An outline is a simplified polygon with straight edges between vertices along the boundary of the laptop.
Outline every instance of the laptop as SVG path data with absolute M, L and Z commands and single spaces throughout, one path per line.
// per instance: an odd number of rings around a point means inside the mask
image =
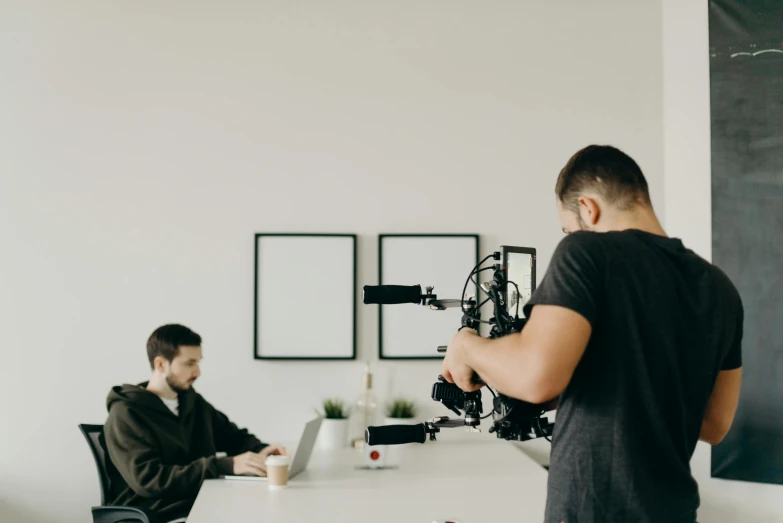
M 289 466 L 289 480 L 293 478 L 305 470 L 311 456 L 321 424 L 323 418 L 319 417 L 308 422 L 305 426 L 292 460 Z M 259 481 L 266 481 L 268 477 L 249 474 L 247 475 L 226 475 L 224 479 L 252 480 Z

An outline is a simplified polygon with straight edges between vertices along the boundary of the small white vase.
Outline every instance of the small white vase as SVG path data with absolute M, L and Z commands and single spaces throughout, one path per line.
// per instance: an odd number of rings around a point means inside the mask
M 384 421 L 384 425 L 407 425 L 416 424 L 415 418 L 396 418 L 386 417 Z
M 317 448 L 324 450 L 332 450 L 342 448 L 348 446 L 349 426 L 348 419 L 332 419 L 326 418 L 322 420 L 317 440 Z

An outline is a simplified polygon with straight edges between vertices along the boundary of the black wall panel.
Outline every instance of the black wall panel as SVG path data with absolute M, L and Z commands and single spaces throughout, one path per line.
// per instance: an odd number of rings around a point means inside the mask
M 735 423 L 725 441 L 712 449 L 712 476 L 750 481 L 783 483 L 783 0 L 711 0 L 710 5 L 710 44 L 712 167 L 712 209 L 713 261 L 724 270 L 739 288 L 745 309 L 743 356 L 743 389 Z

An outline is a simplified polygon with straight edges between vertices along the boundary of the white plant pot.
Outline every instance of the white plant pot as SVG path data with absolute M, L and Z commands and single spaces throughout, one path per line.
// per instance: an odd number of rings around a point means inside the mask
M 348 446 L 349 428 L 348 419 L 332 419 L 324 418 L 320 427 L 317 442 L 317 448 L 324 450 L 332 450 L 342 448 Z
M 416 422 L 415 418 L 394 418 L 386 417 L 384 421 L 384 425 L 406 425 L 415 424 Z

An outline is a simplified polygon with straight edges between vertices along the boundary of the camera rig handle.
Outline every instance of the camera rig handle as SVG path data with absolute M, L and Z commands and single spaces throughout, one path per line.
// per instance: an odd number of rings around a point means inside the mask
M 411 425 L 401 425 L 371 426 L 366 428 L 365 433 L 365 441 L 369 446 L 384 445 L 399 445 L 413 443 L 425 443 L 428 437 L 430 441 L 436 441 L 436 434 L 443 428 L 452 428 L 463 427 L 464 423 L 462 419 L 452 419 L 445 417 L 437 417 L 423 423 Z
M 459 420 L 466 426 L 473 428 L 477 427 L 480 423 L 483 407 L 481 397 L 481 391 L 477 390 L 472 392 L 464 392 L 454 384 L 447 382 L 443 376 L 439 376 L 437 381 L 432 388 L 432 399 L 441 403 L 458 416 L 462 415 L 461 409 L 464 413 L 464 419 Z M 474 381 L 478 376 L 474 375 Z

